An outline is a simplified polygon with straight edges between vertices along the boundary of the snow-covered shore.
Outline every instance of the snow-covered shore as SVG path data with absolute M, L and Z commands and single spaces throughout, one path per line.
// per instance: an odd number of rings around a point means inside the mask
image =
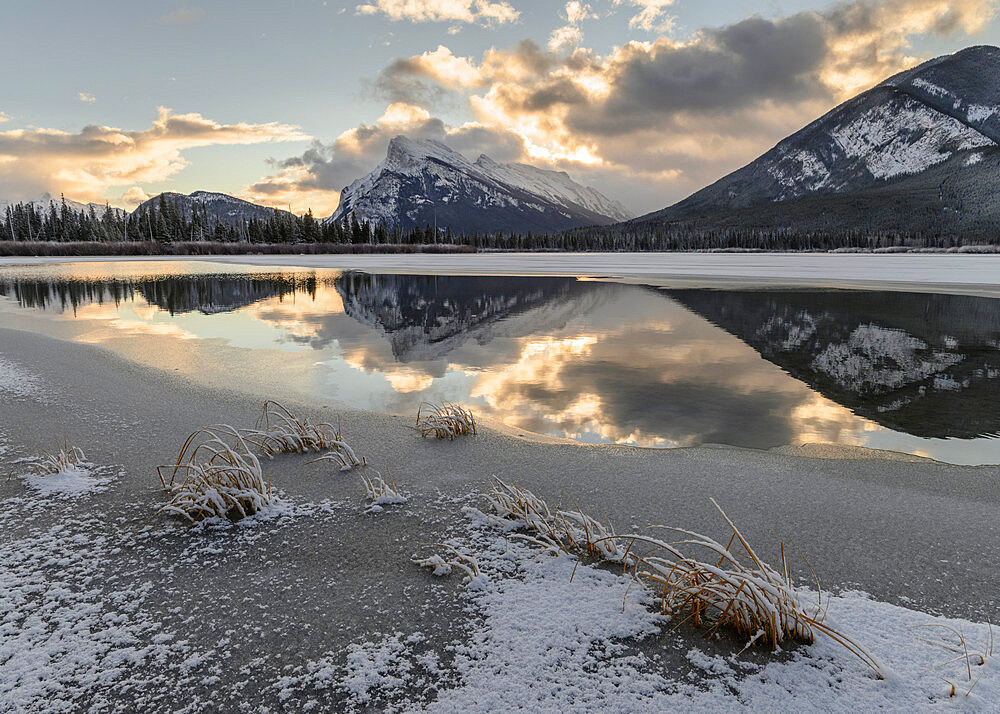
M 487 275 L 503 274 L 518 275 L 578 276 L 615 279 L 641 279 L 644 283 L 682 286 L 691 284 L 721 286 L 810 286 L 925 291 L 1000 296 L 1000 254 L 884 254 L 760 253 L 754 254 L 704 253 L 480 253 L 456 255 L 413 254 L 393 255 L 263 255 L 198 257 L 198 261 L 228 264 L 352 269 L 370 272 Z M 176 257 L 149 257 L 133 258 L 113 256 L 68 258 L 0 258 L 0 266 L 58 263 L 122 261 L 178 261 Z
M 972 647 L 982 650 L 1000 599 L 995 582 L 1000 540 L 991 525 L 1000 504 L 1000 467 L 971 468 L 825 452 L 823 459 L 739 449 L 699 448 L 667 451 L 538 443 L 486 428 L 476 437 L 441 443 L 418 437 L 407 419 L 341 408 L 316 395 L 293 405 L 315 419 L 341 419 L 345 438 L 378 469 L 387 466 L 410 500 L 369 513 L 360 479 L 297 455 L 266 462 L 282 504 L 242 525 L 191 529 L 165 518 L 146 524 L 163 499 L 153 467 L 172 460 L 188 431 L 212 423 L 252 424 L 267 393 L 219 391 L 124 360 L 101 348 L 0 328 L 0 358 L 8 373 L 30 381 L 31 389 L 0 388 L 0 473 L 0 527 L 8 546 L 0 554 L 0 700 L 13 711 L 122 710 L 200 710 L 219 702 L 257 711 L 400 709 L 489 710 L 500 702 L 533 710 L 655 711 L 667 707 L 774 710 L 916 709 L 936 703 L 986 711 L 1000 694 L 997 659 L 971 669 L 979 682 L 968 698 L 964 659 L 939 672 L 957 685 L 955 700 L 933 667 L 950 659 L 948 650 L 920 641 L 941 636 L 905 628 L 934 622 L 960 628 Z M 715 497 L 767 559 L 775 560 L 779 539 L 803 550 L 825 587 L 839 594 L 831 606 L 832 623 L 866 645 L 895 675 L 885 682 L 829 640 L 774 655 L 759 649 L 735 656 L 744 643 L 704 639 L 704 632 L 667 623 L 634 589 L 621 610 L 628 582 L 614 571 L 540 554 L 467 515 L 466 507 L 482 508 L 486 480 L 496 473 L 553 501 L 570 498 L 624 530 L 665 522 L 720 536 L 722 525 L 707 498 Z M 88 459 L 118 475 L 104 488 L 70 498 L 41 495 L 24 479 L 27 458 L 40 443 L 65 437 L 86 450 Z M 450 541 L 477 554 L 487 583 L 467 590 L 457 575 L 439 579 L 410 561 L 429 542 Z M 808 586 L 808 569 L 799 564 L 795 575 Z

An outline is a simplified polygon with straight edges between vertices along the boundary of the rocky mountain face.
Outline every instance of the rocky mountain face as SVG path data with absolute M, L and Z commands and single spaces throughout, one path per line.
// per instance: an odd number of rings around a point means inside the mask
M 840 222 L 847 226 L 872 223 L 867 206 L 891 206 L 881 227 L 948 224 L 961 231 L 980 221 L 992 224 L 1000 219 L 1000 202 L 994 189 L 1000 185 L 996 169 L 1000 162 L 1000 47 L 979 46 L 932 60 L 890 78 L 836 108 L 783 141 L 756 160 L 671 207 L 639 218 L 635 222 L 661 223 L 697 218 L 707 225 L 789 226 L 812 230 Z
M 405 230 L 430 225 L 466 232 L 546 232 L 587 225 L 605 225 L 630 218 L 627 209 L 591 188 L 575 183 L 566 173 L 544 170 L 525 164 L 499 164 L 483 154 L 475 162 L 435 140 L 416 141 L 400 136 L 390 141 L 385 160 L 368 175 L 357 180 L 343 190 L 339 207 L 330 220 L 339 221 L 353 212 L 358 218 Z
M 262 221 L 267 221 L 276 213 L 290 215 L 285 211 L 259 205 L 227 194 L 205 191 L 196 191 L 187 195 L 167 191 L 163 196 L 177 210 L 182 210 L 188 218 L 196 207 L 199 212 L 206 212 L 210 221 L 228 224 L 236 224 L 247 221 L 252 218 Z M 141 213 L 149 210 L 150 206 L 158 208 L 160 197 L 156 196 L 139 205 L 134 212 Z

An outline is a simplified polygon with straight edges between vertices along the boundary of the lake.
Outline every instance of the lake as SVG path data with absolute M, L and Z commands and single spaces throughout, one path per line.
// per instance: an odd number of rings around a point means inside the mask
M 457 401 L 512 429 L 585 442 L 665 447 L 717 444 L 766 449 L 787 444 L 820 442 L 890 449 L 962 464 L 1000 463 L 1000 299 L 942 294 L 818 289 L 678 289 L 575 278 L 373 274 L 315 269 L 252 268 L 180 261 L 73 264 L 0 268 L 0 327 L 17 327 L 107 348 L 129 359 L 218 386 L 260 390 L 280 400 L 283 394 L 306 395 L 317 402 L 412 415 L 421 402 Z

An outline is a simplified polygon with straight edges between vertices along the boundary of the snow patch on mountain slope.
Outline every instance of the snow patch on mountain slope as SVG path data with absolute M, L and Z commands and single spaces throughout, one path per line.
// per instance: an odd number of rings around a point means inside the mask
M 501 164 L 482 154 L 474 164 L 494 178 L 508 185 L 517 187 L 561 205 L 572 204 L 586 208 L 596 213 L 620 220 L 627 220 L 633 216 L 621 203 L 609 199 L 593 188 L 579 184 L 572 180 L 567 173 L 542 169 L 523 163 Z
M 831 173 L 825 162 L 813 151 L 803 149 L 785 156 L 778 162 L 768 167 L 768 173 L 776 179 L 785 190 L 776 200 L 784 200 L 797 197 L 809 192 L 815 191 L 825 187 L 830 179 Z
M 929 81 L 919 77 L 912 80 L 912 85 L 929 93 L 940 98 L 956 100 L 958 99 L 953 93 L 946 89 L 936 85 Z
M 868 169 L 875 178 L 885 179 L 907 174 L 916 174 L 950 158 L 954 153 L 943 147 L 954 146 L 957 151 L 986 147 L 993 144 L 988 138 L 958 121 L 914 100 L 907 98 L 902 101 L 904 111 L 898 113 L 894 107 L 885 104 L 873 107 L 853 120 L 834 128 L 831 134 L 849 158 L 863 158 Z
M 970 104 L 966 111 L 966 115 L 970 121 L 977 122 L 984 122 L 996 115 L 1000 113 L 1000 106 L 988 106 L 976 104 Z
M 956 153 L 995 145 L 989 138 L 952 117 L 946 115 L 912 98 L 904 96 L 895 101 L 874 106 L 832 127 L 826 134 L 832 143 L 825 152 L 821 153 L 825 147 L 786 149 L 777 161 L 768 166 L 767 170 L 783 190 L 777 200 L 796 198 L 821 189 L 842 190 L 844 177 L 835 178 L 835 168 L 846 160 L 860 161 L 873 178 L 881 180 L 918 173 L 949 159 Z M 945 90 L 923 81 L 925 91 L 940 93 Z M 976 109 L 976 117 L 981 119 L 989 116 L 990 108 Z

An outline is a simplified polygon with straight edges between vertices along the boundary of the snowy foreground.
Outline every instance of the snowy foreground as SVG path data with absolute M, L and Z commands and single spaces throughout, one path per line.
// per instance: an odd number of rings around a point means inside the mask
M 1000 697 L 1000 664 L 991 654 L 990 626 L 936 617 L 872 600 L 858 591 L 831 598 L 829 623 L 863 644 L 889 674 L 884 680 L 828 638 L 772 655 L 757 648 L 738 656 L 739 642 L 704 642 L 697 630 L 672 632 L 673 623 L 657 612 L 651 598 L 617 571 L 561 555 L 556 558 L 516 538 L 477 508 L 444 498 L 430 506 L 452 512 L 451 544 L 477 560 L 480 574 L 466 583 L 457 569 L 427 573 L 424 587 L 461 604 L 464 631 L 444 639 L 431 630 L 392 630 L 301 663 L 282 664 L 281 653 L 257 649 L 263 623 L 227 615 L 230 606 L 183 610 L 181 597 L 174 618 L 164 618 L 147 607 L 156 589 L 177 590 L 192 569 L 242 561 L 256 567 L 257 541 L 300 537 L 302 525 L 364 508 L 351 501 L 297 504 L 287 501 L 239 525 L 217 524 L 182 531 L 172 522 L 110 536 L 97 530 L 105 516 L 88 503 L 90 491 L 77 484 L 4 500 L 0 515 L 0 532 L 18 534 L 0 552 L 0 709 L 6 711 L 145 710 L 158 707 L 199 712 L 214 701 L 247 711 L 356 710 L 487 712 L 508 709 L 543 711 L 660 711 L 672 707 L 718 712 L 746 707 L 759 711 L 913 710 L 935 705 L 963 710 L 993 710 Z M 368 528 L 389 530 L 404 513 L 400 504 L 368 518 Z M 37 526 L 51 510 L 67 513 L 56 525 Z M 181 548 L 167 557 L 164 540 Z M 202 637 L 185 636 L 193 621 Z M 279 601 L 257 605 L 281 610 Z M 471 493 L 466 503 L 482 503 Z

